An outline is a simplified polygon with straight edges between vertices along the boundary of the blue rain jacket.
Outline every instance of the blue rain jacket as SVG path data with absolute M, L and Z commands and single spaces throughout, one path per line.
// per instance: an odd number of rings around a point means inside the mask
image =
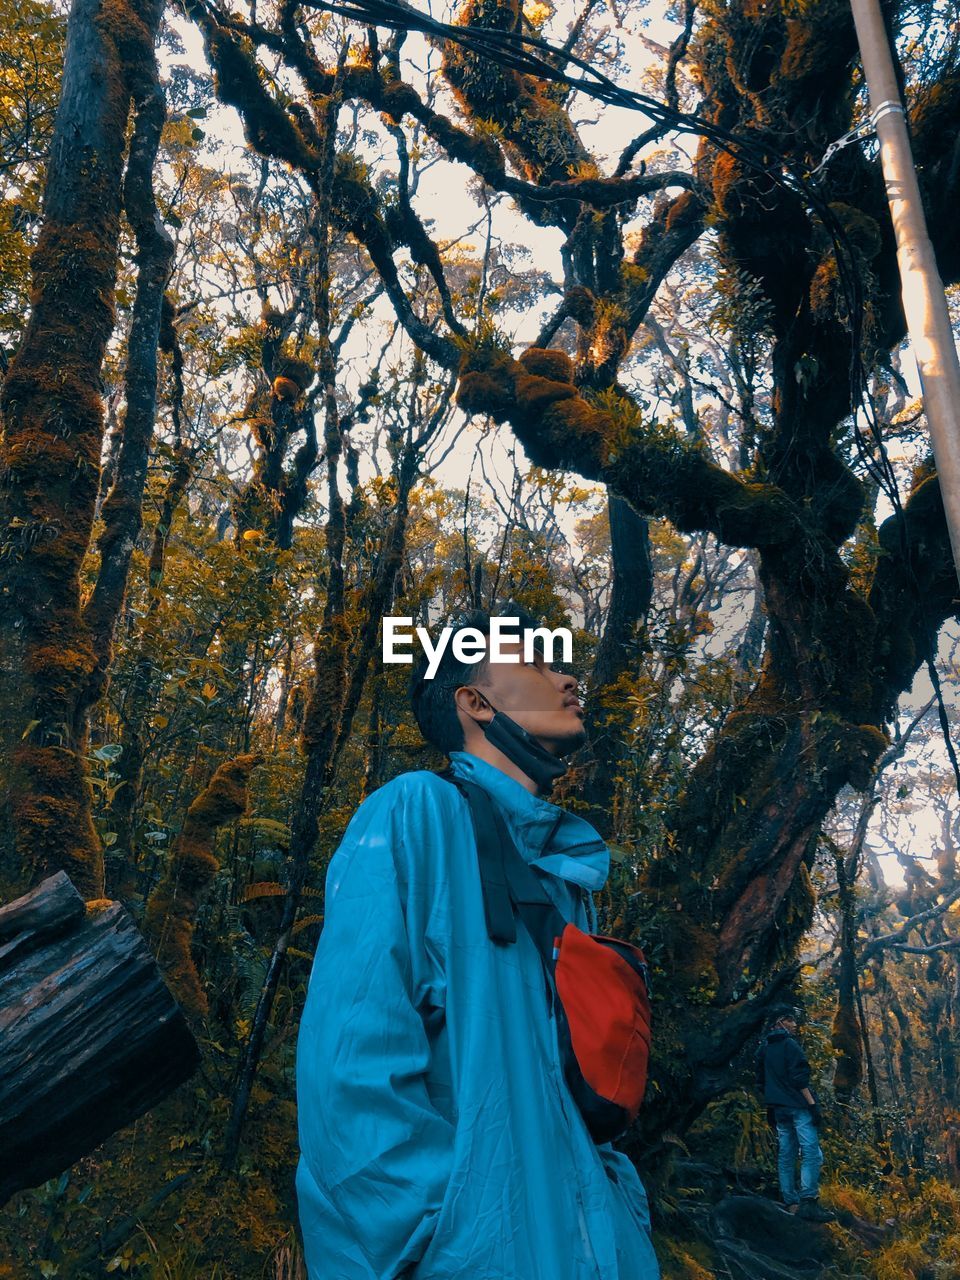
M 516 945 L 497 945 L 487 935 L 474 836 L 467 803 L 453 785 L 424 770 L 398 776 L 361 803 L 328 867 L 324 924 L 315 958 L 298 1042 L 297 1085 L 301 1156 L 296 1179 L 309 1280 L 658 1280 L 646 1194 L 631 1160 L 608 1144 L 595 1145 L 564 1082 L 541 958 L 521 924 Z M 597 929 L 589 892 L 605 884 L 609 852 L 591 824 L 539 797 L 481 758 L 459 751 L 450 758 L 454 771 L 486 787 L 498 802 L 519 851 L 536 868 L 561 913 L 582 928 Z

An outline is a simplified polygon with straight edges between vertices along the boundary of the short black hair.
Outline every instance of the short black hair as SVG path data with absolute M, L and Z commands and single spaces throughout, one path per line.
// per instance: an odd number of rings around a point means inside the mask
M 489 664 L 489 652 L 471 664 L 462 662 L 454 655 L 452 643 L 447 645 L 433 678 L 428 680 L 425 675 L 429 662 L 425 653 L 415 660 L 410 682 L 410 695 L 414 716 L 424 738 L 447 755 L 464 747 L 464 734 L 456 710 L 454 695 L 457 688 L 483 679 Z M 457 629 L 474 628 L 489 638 L 491 618 L 518 618 L 521 632 L 539 627 L 542 623 L 523 607 L 510 601 L 491 610 L 476 608 L 445 618 L 436 629 L 437 636 L 446 625 Z
M 790 1019 L 799 1024 L 803 1022 L 803 1010 L 796 1005 L 782 1004 L 773 1007 L 768 1014 L 767 1025 L 771 1027 L 775 1025 L 780 1021 L 784 1019 Z

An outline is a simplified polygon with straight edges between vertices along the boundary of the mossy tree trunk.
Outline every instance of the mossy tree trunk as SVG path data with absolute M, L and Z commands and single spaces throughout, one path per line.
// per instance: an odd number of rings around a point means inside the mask
M 638 630 L 645 621 L 653 596 L 654 579 L 648 524 L 622 497 L 612 494 L 608 504 L 611 538 L 611 592 L 605 627 L 597 649 L 586 706 L 586 723 L 595 764 L 588 789 L 591 821 L 607 839 L 611 834 L 618 769 L 624 761 L 632 708 L 623 695 L 629 685 L 639 639 Z
M 159 883 L 147 900 L 144 916 L 144 932 L 167 975 L 170 986 L 188 1013 L 200 1021 L 207 1016 L 208 1004 L 191 952 L 191 944 L 199 907 L 219 868 L 215 845 L 220 828 L 243 815 L 247 808 L 250 774 L 263 757 L 248 752 L 221 764 L 204 790 L 189 806 L 181 832 Z
M 154 45 L 163 6 L 155 0 L 76 0 L 70 15 L 61 94 L 46 180 L 43 223 L 32 261 L 32 309 L 24 338 L 4 381 L 0 403 L 4 431 L 0 458 L 3 553 L 0 563 L 0 714 L 9 787 L 5 805 L 1 879 L 9 887 L 26 885 L 62 868 L 89 898 L 103 893 L 103 853 L 91 819 L 91 793 L 84 775 L 87 706 L 97 675 L 117 593 L 97 628 L 81 609 L 78 572 L 89 544 L 99 484 L 104 421 L 99 374 L 112 329 L 127 125 L 132 103 L 140 104 L 135 140 L 148 146 L 164 110 L 157 100 Z M 136 206 L 146 174 L 133 163 L 128 181 L 131 210 Z

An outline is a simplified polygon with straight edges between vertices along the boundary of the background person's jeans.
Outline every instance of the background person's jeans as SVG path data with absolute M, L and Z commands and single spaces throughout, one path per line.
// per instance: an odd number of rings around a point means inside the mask
M 799 1200 L 816 1199 L 819 1192 L 819 1179 L 823 1158 L 818 1138 L 818 1133 L 809 1108 L 797 1108 L 776 1106 L 775 1115 L 779 1146 L 778 1159 L 778 1173 L 782 1199 L 785 1204 L 795 1204 L 798 1200 L 796 1185 L 796 1162 L 798 1153 L 801 1157 L 800 1185 Z

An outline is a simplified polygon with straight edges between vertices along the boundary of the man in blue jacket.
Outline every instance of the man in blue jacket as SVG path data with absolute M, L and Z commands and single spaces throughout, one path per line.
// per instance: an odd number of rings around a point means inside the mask
M 475 840 L 467 803 L 455 786 L 429 771 L 400 774 L 366 799 L 358 809 L 328 867 L 324 926 L 317 951 L 298 1043 L 297 1080 L 301 1154 L 296 1181 L 309 1280 L 658 1280 L 660 1272 L 651 1242 L 647 1198 L 633 1164 L 609 1143 L 595 1145 L 562 1075 L 555 1022 L 547 999 L 542 962 L 531 937 L 520 927 L 515 945 L 497 946 L 487 935 Z M 566 919 L 585 930 L 597 928 L 591 896 L 607 879 L 609 852 L 592 825 L 545 799 L 565 755 L 585 741 L 576 681 L 543 660 L 458 662 L 450 646 L 431 681 L 414 670 L 413 707 L 424 736 L 449 756 L 453 772 L 486 788 L 499 807 L 513 840 Z M 489 635 L 490 615 L 476 612 L 460 621 Z M 519 617 L 524 627 L 537 625 L 524 611 L 506 605 L 498 616 Z
M 807 1058 L 795 1037 L 800 1014 L 793 1007 L 782 1007 L 772 1012 L 766 1038 L 757 1059 L 757 1080 L 767 1106 L 772 1112 L 778 1138 L 778 1175 L 784 1207 L 806 1219 L 820 1222 L 832 1220 L 836 1216 L 819 1204 L 819 1181 L 823 1158 L 819 1142 L 820 1109 L 810 1088 L 811 1072 Z M 796 1185 L 796 1165 L 798 1153 L 801 1159 L 799 1197 Z

